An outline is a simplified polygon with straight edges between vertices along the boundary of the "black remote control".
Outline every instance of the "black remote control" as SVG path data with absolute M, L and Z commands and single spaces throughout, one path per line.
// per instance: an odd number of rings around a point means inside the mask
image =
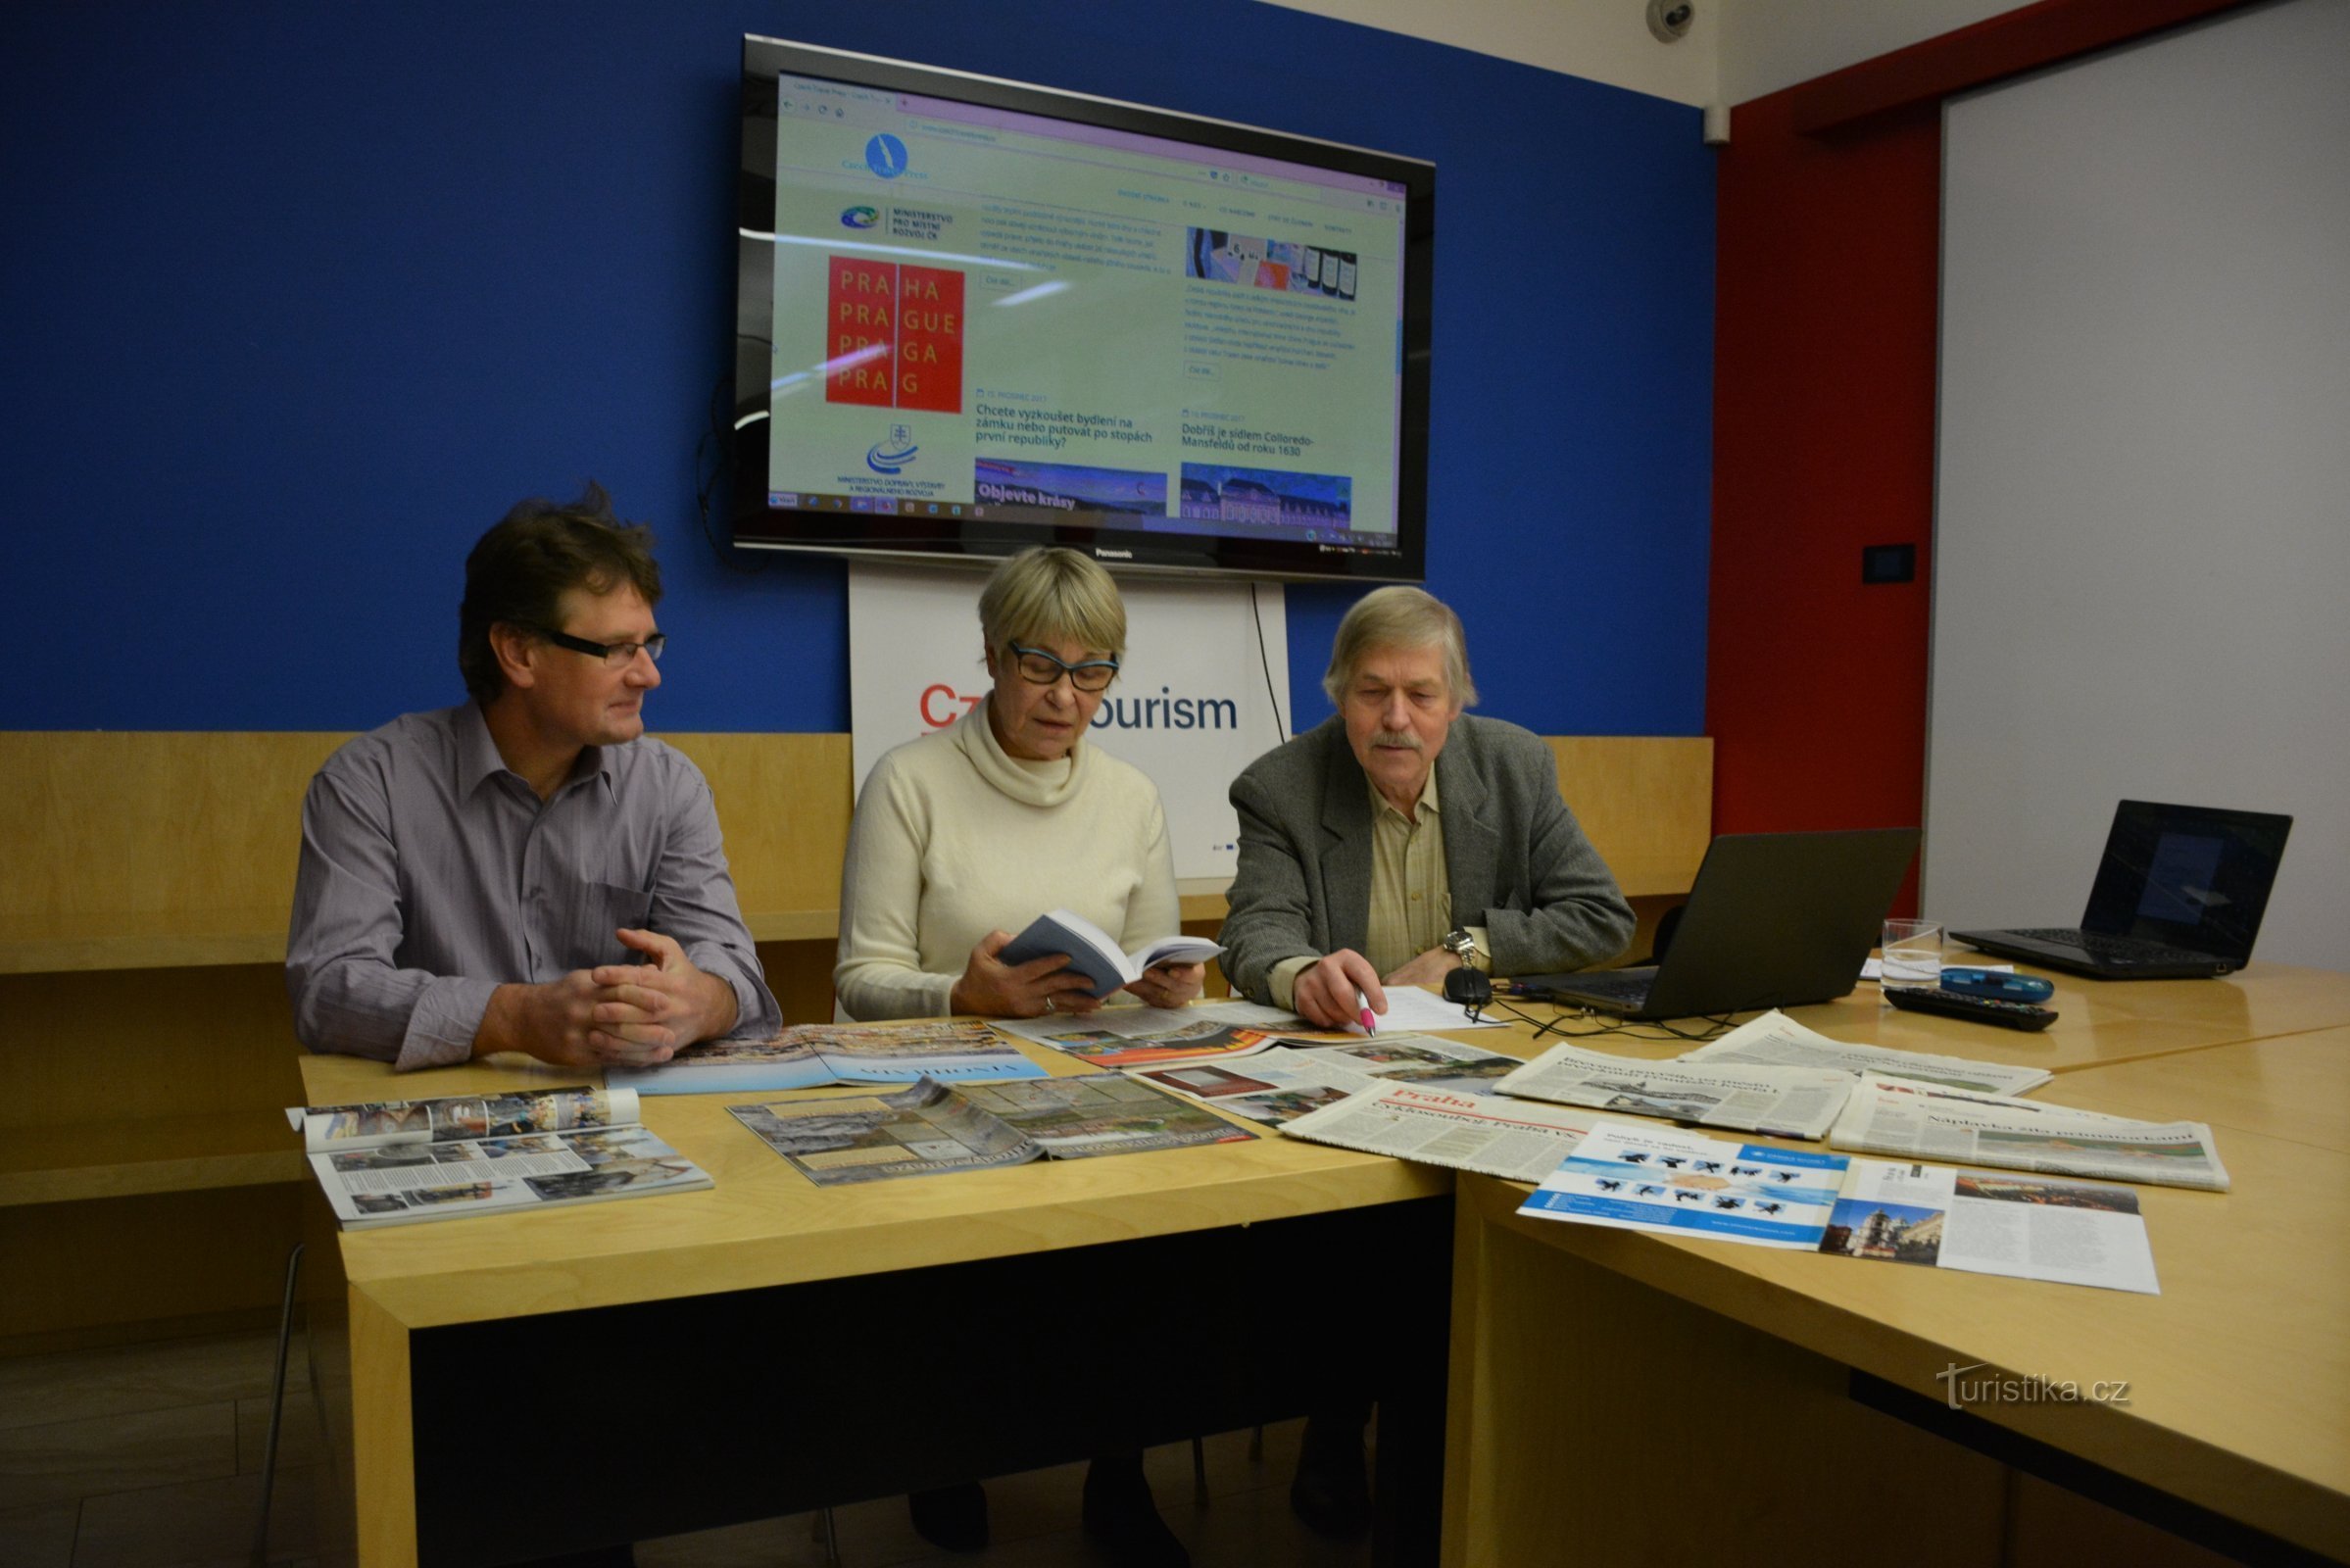
M 2055 1010 L 2028 1004 L 1969 996 L 1936 988 L 1885 987 L 1884 1000 L 1898 1008 L 1937 1014 L 2023 1031 L 2043 1030 L 2059 1016 Z

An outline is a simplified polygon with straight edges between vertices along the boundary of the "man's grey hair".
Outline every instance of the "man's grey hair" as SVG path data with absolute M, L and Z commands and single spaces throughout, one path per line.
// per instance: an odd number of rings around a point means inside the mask
M 1336 635 L 1323 689 L 1335 707 L 1343 707 L 1344 695 L 1364 657 L 1375 648 L 1408 649 L 1442 648 L 1447 692 L 1464 709 L 1476 707 L 1478 699 L 1470 671 L 1462 623 L 1452 609 L 1420 588 L 1397 585 L 1379 588 L 1358 601 L 1346 614 Z

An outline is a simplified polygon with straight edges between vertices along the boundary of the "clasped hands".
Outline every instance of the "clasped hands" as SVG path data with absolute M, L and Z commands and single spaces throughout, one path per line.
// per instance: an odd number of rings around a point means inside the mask
M 615 934 L 622 945 L 647 956 L 649 962 L 610 964 L 571 972 L 544 984 L 504 984 L 495 991 L 475 1040 L 476 1056 L 503 1050 L 520 1051 L 555 1064 L 573 1067 L 649 1066 L 666 1062 L 681 1047 L 727 1032 L 738 1018 L 738 1003 L 731 985 L 694 965 L 674 938 L 648 930 L 621 928 Z
M 1440 982 L 1447 972 L 1460 966 L 1461 959 L 1449 951 L 1439 947 L 1418 955 L 1383 978 L 1365 956 L 1350 949 L 1338 950 L 1297 972 L 1293 983 L 1293 1006 L 1303 1018 L 1329 1029 L 1359 1023 L 1361 1010 L 1366 1004 L 1375 1015 L 1383 1015 L 1389 1010 L 1384 985 L 1413 986 Z
M 950 1012 L 990 1016 L 1035 1017 L 1051 1013 L 1077 1015 L 1093 1012 L 1102 1002 L 1092 995 L 1087 977 L 1069 969 L 1069 955 L 1049 955 L 1014 965 L 1004 964 L 997 956 L 1013 940 L 1011 933 L 995 930 L 972 950 L 965 971 L 951 992 Z M 1148 1005 L 1163 1007 L 1180 1006 L 1199 993 L 1204 981 L 1203 963 L 1171 963 L 1155 966 L 1122 988 L 1133 993 Z

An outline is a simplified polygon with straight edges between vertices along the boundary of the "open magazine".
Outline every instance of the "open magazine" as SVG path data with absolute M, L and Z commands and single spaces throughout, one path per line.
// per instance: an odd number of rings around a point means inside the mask
M 828 1186 L 1019 1164 L 1043 1157 L 1077 1158 L 1248 1140 L 1254 1133 L 1122 1073 L 952 1087 L 929 1080 L 891 1094 L 813 1099 L 729 1106 L 733 1114 L 812 1182 Z
M 1382 1035 L 1310 1050 L 1273 1045 L 1237 1062 L 1196 1060 L 1129 1069 L 1139 1077 L 1180 1094 L 1213 1102 L 1221 1111 L 1277 1126 L 1387 1081 L 1467 1095 L 1490 1096 L 1499 1079 L 1523 1064 L 1518 1059 L 1430 1036 Z
M 2160 1293 L 2137 1195 L 2124 1187 L 1860 1158 L 1716 1141 L 1680 1129 L 1614 1124 L 1598 1127 L 1556 1171 L 1545 1177 L 1518 1212 L 1538 1217 L 1956 1270 L 2151 1294 Z
M 1122 952 L 1115 941 L 1096 924 L 1066 909 L 1055 909 L 1034 920 L 998 954 L 999 961 L 1011 966 L 1049 956 L 1066 955 L 1070 960 L 1065 971 L 1087 978 L 1092 996 L 1103 999 L 1141 977 L 1146 970 L 1166 963 L 1202 963 L 1222 953 L 1221 946 L 1209 940 L 1177 933 L 1130 953 Z
M 910 1083 L 926 1077 L 936 1080 L 1043 1078 L 1047 1071 L 982 1022 L 927 1019 L 880 1024 L 813 1024 L 789 1026 L 767 1040 L 726 1039 L 700 1043 L 679 1051 L 668 1062 L 645 1068 L 608 1067 L 607 1085 L 648 1095 L 710 1093 L 767 1093 L 841 1083 Z
M 1979 1163 L 2052 1174 L 2227 1191 L 2230 1184 L 2208 1126 L 2199 1122 L 2151 1123 L 2000 1096 L 1971 1094 L 1865 1074 L 1828 1137 L 1835 1148 L 1932 1159 Z
M 2042 1068 L 2000 1064 L 1920 1052 L 1839 1042 L 1809 1030 L 1775 1008 L 1704 1046 L 1676 1058 L 1682 1063 L 1711 1068 L 1730 1065 L 1776 1065 L 1832 1069 L 1857 1075 L 1865 1072 L 1925 1082 L 1962 1091 L 2015 1096 L 2046 1083 L 2052 1075 Z
M 1539 1181 L 1560 1164 L 1601 1120 L 1583 1111 L 1493 1095 L 1475 1095 L 1410 1083 L 1375 1082 L 1371 1087 L 1282 1124 L 1284 1135 L 1337 1147 L 1528 1182 Z
M 1807 1139 L 1820 1139 L 1836 1117 L 1855 1081 L 1849 1072 L 1791 1066 L 1713 1066 L 1680 1062 L 1656 1062 L 1607 1054 L 1562 1043 L 1499 1081 L 1499 1093 L 1604 1110 Z
M 288 1108 L 289 1122 L 302 1133 L 311 1164 L 340 1223 L 355 1229 L 704 1189 L 712 1185 L 710 1175 L 640 1124 L 633 1093 L 571 1086 L 506 1094 Z

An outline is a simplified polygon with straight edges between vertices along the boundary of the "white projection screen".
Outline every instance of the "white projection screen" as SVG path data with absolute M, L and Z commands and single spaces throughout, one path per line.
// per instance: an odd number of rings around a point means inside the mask
M 2072 925 L 2081 917 L 2115 804 L 2124 797 L 2290 813 L 2296 818 L 2255 957 L 2350 970 L 2350 0 L 2281 0 L 1953 101 L 1946 109 L 1936 514 L 1923 909 L 1952 925 Z

